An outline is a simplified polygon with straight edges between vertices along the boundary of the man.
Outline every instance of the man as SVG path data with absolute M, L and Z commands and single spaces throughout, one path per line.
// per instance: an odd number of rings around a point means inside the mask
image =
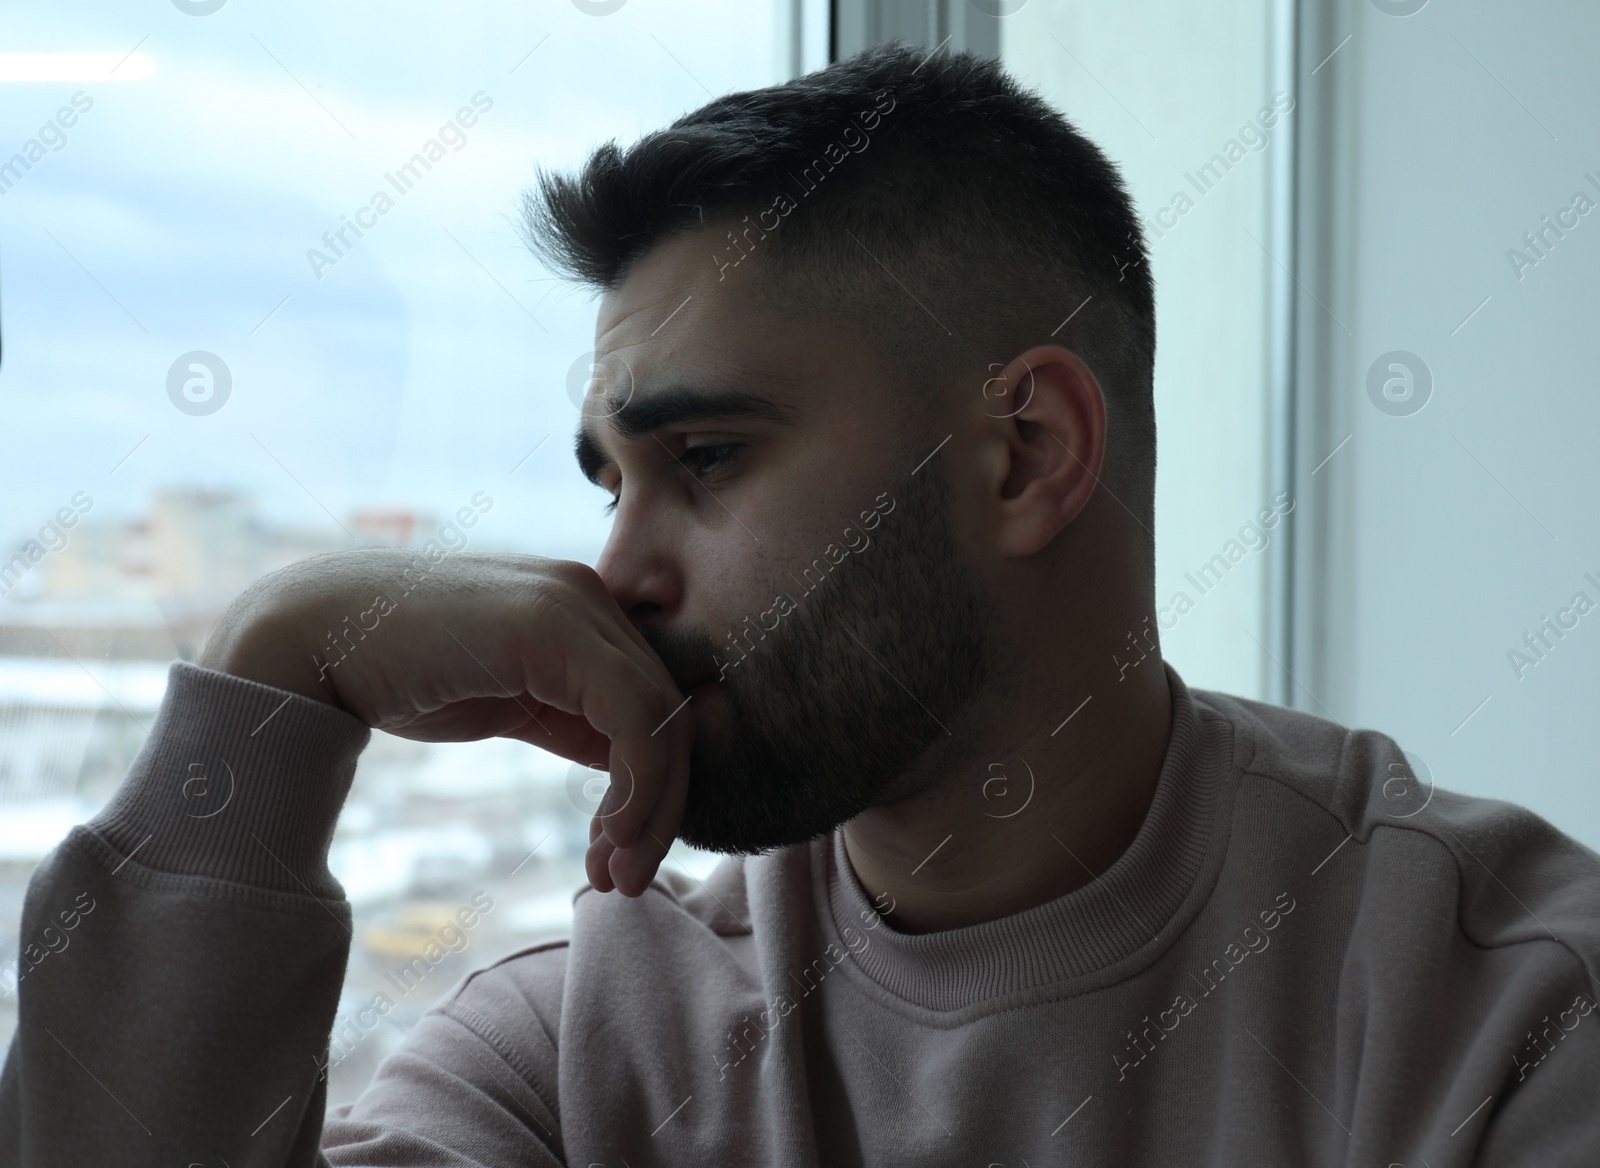
M 1114 168 L 1058 115 L 986 61 L 888 46 L 787 84 L 718 100 L 625 151 L 603 146 L 576 177 L 545 176 L 525 204 L 529 242 L 555 266 L 601 290 L 595 380 L 577 439 L 580 468 L 615 498 L 615 528 L 595 568 L 530 556 L 452 556 L 397 602 L 390 596 L 414 554 L 374 549 L 319 558 L 264 579 L 229 610 L 196 665 L 178 663 L 151 739 L 115 797 L 40 867 L 25 903 L 25 943 L 86 897 L 72 950 L 38 967 L 21 986 L 19 1028 L 0 1085 L 0 1148 L 22 1164 L 503 1165 L 784 1164 L 1594 1164 L 1600 1023 L 1594 1014 L 1600 859 L 1524 809 L 1421 786 L 1390 737 L 1187 685 L 1158 655 L 1153 612 L 1153 289 L 1136 218 Z M 360 1099 L 323 1117 L 328 1039 L 350 940 L 348 907 L 324 857 L 368 727 L 439 742 L 507 735 L 609 771 L 569 941 L 515 953 L 468 978 L 419 1023 Z M 178 793 L 192 762 L 239 776 L 230 806 L 202 819 Z M 703 885 L 659 864 L 674 837 L 730 855 Z M 328 630 L 377 609 L 382 619 L 342 657 L 328 657 Z

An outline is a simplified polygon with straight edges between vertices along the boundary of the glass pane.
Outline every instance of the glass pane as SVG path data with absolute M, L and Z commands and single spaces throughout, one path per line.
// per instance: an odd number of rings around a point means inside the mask
M 3 301 L 0 617 L 0 969 L 16 960 L 21 897 L 33 866 L 111 793 L 146 734 L 173 657 L 192 658 L 218 613 L 256 576 L 313 552 L 371 544 L 506 550 L 594 562 L 606 537 L 605 496 L 578 475 L 569 450 L 595 322 L 592 298 L 550 278 L 523 249 L 513 228 L 517 197 L 540 166 L 572 167 L 604 139 L 627 143 L 721 93 L 772 84 L 780 64 L 771 2 L 725 1 L 337 5 L 181 0 L 139 8 L 98 0 L 71 9 L 10 6 L 0 72 L 0 142 L 14 152 L 0 174 L 8 231 L 0 272 Z M 340 823 L 331 862 L 355 906 L 356 938 L 336 1031 L 330 1102 L 351 1099 L 417 1016 L 465 973 L 515 949 L 565 933 L 593 798 L 566 761 L 513 741 L 432 747 L 376 733 Z M 385 989 L 398 1006 L 373 1028 L 344 1026 Z M 0 988 L 0 1045 L 15 1027 L 15 980 Z M 681 850 L 670 862 L 702 875 L 716 858 Z
M 1265 0 L 1200 8 L 1147 0 L 1092 4 L 1035 1 L 1001 8 L 1001 59 L 1009 71 L 1042 94 L 1119 165 L 1142 223 L 1155 281 L 1158 318 L 1154 388 L 1158 425 L 1155 619 L 1163 652 L 1190 685 L 1270 700 L 1280 671 L 1264 651 L 1272 564 L 1284 523 L 1293 523 L 1295 501 L 1271 467 L 1270 298 L 1274 239 L 1272 175 L 1290 147 L 1294 99 L 1273 82 L 1274 5 Z M 1133 645 L 1147 639 L 1142 630 L 1129 630 Z

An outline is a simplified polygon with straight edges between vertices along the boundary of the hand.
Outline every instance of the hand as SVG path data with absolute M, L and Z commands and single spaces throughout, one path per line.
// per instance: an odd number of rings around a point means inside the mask
M 198 664 L 336 705 L 373 727 L 411 739 L 442 742 L 513 737 L 586 765 L 607 765 L 613 783 L 591 823 L 586 872 L 595 889 L 639 896 L 652 879 L 680 825 L 687 791 L 693 719 L 669 671 L 628 619 L 594 570 L 584 564 L 535 556 L 456 553 L 424 569 L 415 550 L 365 549 L 319 556 L 273 573 L 252 585 L 226 613 L 207 641 Z

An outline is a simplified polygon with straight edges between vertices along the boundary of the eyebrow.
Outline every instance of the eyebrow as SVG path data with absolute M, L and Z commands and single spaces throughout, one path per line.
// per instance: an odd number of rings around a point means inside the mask
M 755 418 L 782 424 L 792 424 L 798 411 L 792 406 L 739 387 L 673 384 L 646 395 L 637 395 L 606 418 L 614 432 L 625 441 L 636 440 L 666 426 L 693 421 Z M 581 471 L 590 482 L 600 486 L 600 473 L 613 461 L 580 421 L 574 442 L 574 452 Z

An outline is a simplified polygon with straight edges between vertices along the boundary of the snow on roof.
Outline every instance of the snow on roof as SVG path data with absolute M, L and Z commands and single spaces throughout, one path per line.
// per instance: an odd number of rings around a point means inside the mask
M 95 710 L 119 703 L 131 711 L 155 712 L 166 689 L 168 663 L 147 661 L 75 660 L 68 658 L 0 657 L 0 706 L 20 706 Z

